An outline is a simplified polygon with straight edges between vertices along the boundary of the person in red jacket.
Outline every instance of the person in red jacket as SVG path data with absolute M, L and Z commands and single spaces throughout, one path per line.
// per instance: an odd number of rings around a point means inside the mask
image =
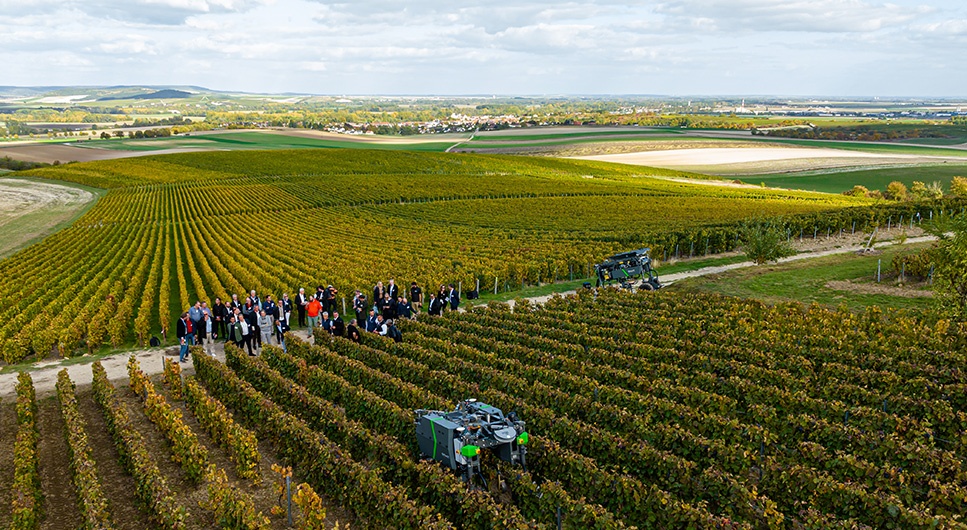
M 313 298 L 309 303 L 307 307 L 307 311 L 309 324 L 308 336 L 312 337 L 313 328 L 318 325 L 318 318 L 323 305 L 317 298 Z

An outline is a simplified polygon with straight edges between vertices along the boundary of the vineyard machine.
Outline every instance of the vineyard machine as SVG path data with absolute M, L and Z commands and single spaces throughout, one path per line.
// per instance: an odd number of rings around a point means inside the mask
M 514 411 L 506 415 L 499 409 L 471 398 L 459 403 L 454 411 L 416 410 L 416 432 L 420 452 L 423 457 L 437 461 L 459 474 L 465 482 L 472 483 L 474 478 L 479 476 L 486 488 L 486 480 L 481 473 L 481 451 L 487 449 L 499 459 L 526 468 L 526 446 L 529 440 L 524 421 L 519 420 Z
M 595 287 L 607 285 L 617 282 L 621 288 L 629 290 L 642 290 L 653 291 L 663 287 L 658 278 L 657 274 L 652 267 L 652 260 L 648 255 L 650 247 L 613 255 L 594 267 L 597 279 Z

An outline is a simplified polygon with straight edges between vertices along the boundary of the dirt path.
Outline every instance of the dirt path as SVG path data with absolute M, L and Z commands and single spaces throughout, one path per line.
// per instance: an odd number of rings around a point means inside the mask
M 58 530 L 81 527 L 82 517 L 78 507 L 78 499 L 69 466 L 69 452 L 65 434 L 65 425 L 58 399 L 54 395 L 41 400 L 38 392 L 38 415 L 37 422 L 40 436 L 38 445 L 39 471 L 41 479 L 41 488 L 44 493 L 44 518 L 40 526 L 41 530 Z
M 757 266 L 751 260 L 738 263 L 718 266 L 706 267 L 701 269 L 666 275 L 661 276 L 661 281 L 665 286 L 684 279 L 709 275 L 719 274 L 732 270 Z M 778 263 L 784 263 L 839 254 L 859 252 L 865 246 L 853 244 L 837 248 L 805 252 L 779 260 Z M 565 292 L 537 297 L 529 298 L 532 303 L 543 304 L 555 296 L 564 296 L 577 293 L 572 290 Z M 921 236 L 905 240 L 909 244 L 932 241 L 937 239 L 933 236 Z M 877 244 L 878 247 L 891 246 L 892 242 L 882 242 Z M 514 300 L 506 302 L 513 308 Z

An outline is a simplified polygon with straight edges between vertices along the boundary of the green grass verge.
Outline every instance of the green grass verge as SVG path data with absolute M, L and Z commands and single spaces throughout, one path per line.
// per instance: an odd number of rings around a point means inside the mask
M 763 183 L 767 186 L 832 193 L 839 193 L 851 189 L 855 185 L 862 185 L 871 190 L 885 190 L 889 182 L 900 181 L 910 187 L 915 180 L 929 184 L 938 180 L 948 191 L 952 177 L 967 175 L 967 164 L 950 163 L 934 165 L 915 165 L 903 167 L 894 167 L 854 170 L 848 168 L 734 177 L 743 182 L 756 185 Z
M 4 177 L 11 176 L 17 179 L 47 184 L 55 184 L 87 191 L 94 195 L 94 199 L 84 205 L 68 207 L 52 207 L 22 215 L 0 226 L 0 260 L 41 241 L 53 234 L 69 226 L 95 206 L 101 197 L 106 194 L 107 190 L 64 181 L 14 175 L 4 175 Z M 25 240 L 24 235 L 29 236 Z
M 468 301 L 476 305 L 486 304 L 491 301 L 504 302 L 518 298 L 528 298 L 546 296 L 576 290 L 582 288 L 584 282 L 594 282 L 594 278 L 582 278 L 552 283 L 548 283 L 537 286 L 527 286 L 522 289 L 503 291 L 503 285 L 498 286 L 498 294 L 493 294 L 493 285 L 487 286 L 481 285 L 483 292 L 478 300 Z M 659 276 L 697 270 L 707 267 L 725 265 L 747 261 L 745 255 L 730 255 L 724 256 L 696 258 L 689 260 L 682 260 L 662 265 L 658 265 L 655 269 Z M 486 291 L 488 286 L 491 291 Z
M 878 259 L 884 273 L 891 269 L 891 260 L 896 255 L 916 250 L 928 245 L 920 244 L 888 247 L 879 255 L 861 255 L 850 253 L 797 261 L 776 265 L 767 265 L 735 270 L 721 274 L 689 279 L 678 282 L 668 288 L 711 292 L 744 298 L 758 299 L 770 303 L 796 301 L 808 304 L 815 303 L 831 307 L 844 305 L 852 311 L 862 311 L 873 304 L 881 307 L 921 311 L 928 311 L 934 306 L 931 298 L 910 298 L 885 294 L 869 294 L 831 289 L 825 286 L 828 282 L 836 280 L 850 280 L 854 282 L 874 283 Z M 893 285 L 885 281 L 882 285 Z

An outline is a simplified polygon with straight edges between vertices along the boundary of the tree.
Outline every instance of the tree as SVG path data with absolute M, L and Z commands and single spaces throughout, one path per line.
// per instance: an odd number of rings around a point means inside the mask
M 107 132 L 105 131 L 100 134 L 100 138 L 106 140 L 111 138 L 111 135 Z
M 950 193 L 955 196 L 967 198 L 967 178 L 960 176 L 953 176 L 950 187 Z
M 897 181 L 893 181 L 888 185 L 885 193 L 884 194 L 887 199 L 899 201 L 905 200 L 908 195 L 907 187 L 901 182 Z
M 780 228 L 761 222 L 746 226 L 741 230 L 740 237 L 743 244 L 743 249 L 747 257 L 759 265 L 777 261 L 782 258 L 794 255 L 796 252 L 787 240 L 785 233 Z
M 909 190 L 909 193 L 912 199 L 917 201 L 925 199 L 927 197 L 928 191 L 926 184 L 920 181 L 914 181 L 912 185 Z
M 932 233 L 938 237 L 939 241 L 933 254 L 935 260 L 934 285 L 935 300 L 942 312 L 952 320 L 967 321 L 967 214 L 952 217 L 948 216 L 935 220 L 928 229 Z
M 865 197 L 869 192 L 868 188 L 864 186 L 860 185 L 853 185 L 855 186 L 851 189 L 844 192 L 843 191 L 843 195 L 861 197 Z

